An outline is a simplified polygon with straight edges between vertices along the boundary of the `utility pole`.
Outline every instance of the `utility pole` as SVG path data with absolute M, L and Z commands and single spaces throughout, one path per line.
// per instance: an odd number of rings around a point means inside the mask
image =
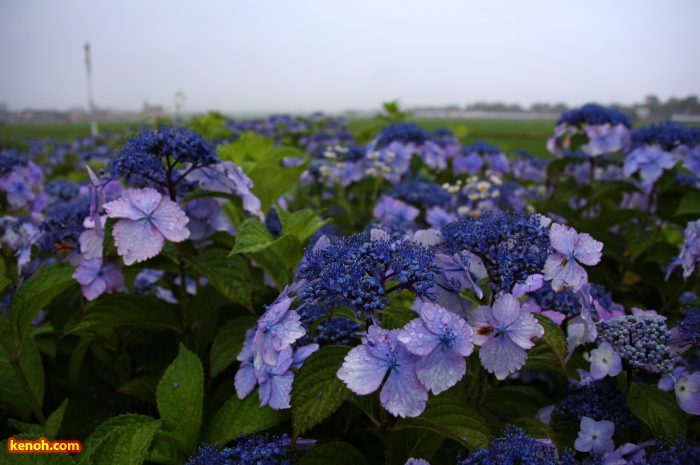
M 84 44 L 85 56 L 86 70 L 87 82 L 87 86 L 88 102 L 90 115 L 91 135 L 95 138 L 98 134 L 98 123 L 97 123 L 95 107 L 92 92 L 91 64 L 90 47 L 89 43 Z

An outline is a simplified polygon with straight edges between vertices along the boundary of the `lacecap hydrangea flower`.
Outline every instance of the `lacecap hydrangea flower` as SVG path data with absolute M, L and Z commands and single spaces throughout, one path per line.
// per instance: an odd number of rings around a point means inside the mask
M 551 225 L 549 236 L 552 248 L 557 252 L 548 257 L 544 267 L 544 279 L 552 282 L 552 290 L 559 291 L 565 289 L 571 289 L 578 292 L 583 284 L 588 283 L 588 275 L 579 262 L 591 266 L 597 264 L 601 260 L 603 244 L 586 233 L 578 233 L 571 227 L 555 223 Z
M 427 302 L 421 307 L 420 318 L 412 320 L 399 332 L 398 340 L 404 343 L 409 352 L 419 356 L 415 369 L 417 377 L 423 386 L 437 395 L 455 385 L 466 374 L 466 363 L 465 358 L 473 352 L 472 330 L 462 317 L 448 311 L 435 303 Z
M 521 310 L 520 302 L 510 294 L 505 294 L 496 300 L 492 307 L 488 306 L 481 306 L 472 311 L 468 318 L 468 322 L 474 333 L 473 340 L 475 345 L 480 346 L 479 356 L 482 364 L 489 372 L 494 373 L 499 380 L 503 380 L 511 373 L 522 367 L 527 359 L 527 350 L 535 346 L 534 339 L 544 336 L 544 329 L 531 313 Z
M 105 204 L 104 208 L 109 218 L 117 218 L 121 219 L 113 226 L 113 233 L 118 252 L 123 258 L 126 265 L 143 261 L 156 255 L 160 252 L 166 239 L 172 242 L 181 242 L 188 238 L 190 232 L 186 227 L 188 220 L 185 214 L 178 205 L 154 189 L 147 188 L 136 190 L 126 190 L 123 196 L 116 200 Z
M 360 395 L 367 395 L 377 391 L 381 385 L 380 403 L 391 415 L 403 417 L 414 417 L 420 415 L 425 408 L 428 397 L 428 392 L 418 379 L 416 372 L 416 364 L 419 357 L 408 350 L 405 344 L 398 339 L 401 330 L 387 330 L 373 325 L 368 328 L 367 336 L 362 339 L 362 344 L 351 349 L 337 373 L 338 378 L 342 380 L 353 393 Z

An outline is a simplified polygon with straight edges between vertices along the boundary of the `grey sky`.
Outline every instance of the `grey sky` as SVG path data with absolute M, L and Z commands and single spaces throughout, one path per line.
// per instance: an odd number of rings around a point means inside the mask
M 299 112 L 378 108 L 381 102 L 398 98 L 404 107 L 498 101 L 528 105 L 534 102 L 563 102 L 574 106 L 593 101 L 604 104 L 641 102 L 650 93 L 665 99 L 700 94 L 700 1 L 694 0 L 482 0 L 478 1 L 358 0 L 347 1 L 317 0 L 111 0 L 0 0 L 0 101 L 14 110 L 26 108 L 67 108 L 87 105 L 83 44 L 91 43 L 95 104 L 114 109 L 139 109 L 144 101 L 172 108 L 174 92 L 181 90 L 186 94 L 185 111 L 260 112 Z

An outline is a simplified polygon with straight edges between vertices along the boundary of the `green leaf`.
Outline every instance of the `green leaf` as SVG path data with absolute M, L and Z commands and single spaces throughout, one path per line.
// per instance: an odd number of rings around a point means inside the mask
M 271 244 L 271 248 L 284 264 L 286 270 L 290 271 L 294 269 L 304 256 L 304 251 L 300 241 L 294 236 L 285 234 L 277 239 L 274 243 Z
M 33 276 L 19 287 L 12 300 L 10 311 L 10 321 L 16 332 L 20 346 L 26 333 L 37 314 L 42 309 L 57 295 L 75 282 L 72 276 L 75 268 L 69 267 L 61 267 L 63 268 L 44 269 Z
M 58 434 L 62 423 L 66 408 L 68 404 L 68 399 L 65 399 L 61 404 L 48 418 L 44 426 L 44 433 L 48 439 L 54 440 Z
M 248 308 L 252 308 L 251 297 L 251 292 L 250 275 L 247 263 L 239 256 L 228 256 L 228 251 L 219 247 L 213 247 L 205 250 L 196 257 L 192 259 L 191 263 L 199 273 L 203 275 L 223 296 Z
M 390 330 L 403 328 L 406 324 L 414 319 L 419 318 L 419 315 L 414 311 L 409 308 L 392 306 L 388 306 L 381 314 L 382 328 Z
M 285 265 L 274 251 L 267 249 L 259 252 L 250 254 L 251 258 L 264 270 L 268 273 L 275 283 L 280 291 L 289 283 L 290 277 L 285 268 Z
M 307 168 L 309 163 L 308 161 L 299 165 L 291 167 L 284 167 L 281 163 L 284 158 L 296 157 L 309 158 L 305 153 L 297 149 L 289 147 L 275 147 L 247 173 L 249 178 L 253 181 L 254 186 L 250 189 L 261 201 L 261 211 L 267 212 L 274 202 L 278 199 L 289 189 L 298 182 L 300 176 Z
M 181 465 L 187 461 L 188 455 L 179 450 L 177 442 L 170 438 L 162 434 L 165 434 L 159 431 L 155 435 L 151 449 L 146 459 L 147 461 L 167 465 Z
M 276 205 L 275 207 L 281 222 L 282 228 L 282 232 L 296 237 L 302 244 L 312 236 L 317 231 L 326 224 L 332 221 L 332 219 L 322 220 L 318 217 L 318 212 L 308 209 L 301 210 L 291 213 Z
M 271 151 L 274 146 L 274 139 L 270 137 L 263 137 L 251 131 L 247 131 L 242 133 L 241 137 L 236 141 L 230 144 L 224 145 L 219 145 L 217 154 L 222 161 L 232 161 L 239 166 L 244 166 L 245 162 L 257 162 L 261 160 Z
M 292 384 L 291 396 L 292 414 L 292 432 L 293 438 L 297 438 L 332 414 L 351 394 L 345 385 L 336 375 L 339 367 L 343 362 L 351 347 L 340 345 L 333 345 L 325 347 L 314 353 L 306 360 L 296 375 Z
M 148 416 L 129 414 L 106 421 L 90 436 L 79 457 L 79 465 L 105 465 L 112 464 L 141 465 L 145 459 L 150 445 L 156 432 L 160 426 L 161 422 Z
M 428 401 L 425 410 L 419 417 L 399 419 L 394 429 L 399 430 L 406 428 L 415 428 L 426 429 L 440 434 L 457 442 L 461 445 L 472 450 L 488 447 L 492 437 L 484 419 L 475 410 L 468 406 L 450 399 L 433 398 Z
M 628 405 L 633 414 L 648 425 L 654 435 L 658 438 L 664 438 L 675 445 L 677 437 L 685 438 L 687 431 L 686 415 L 678 405 L 672 394 L 661 390 L 651 385 L 632 383 L 628 395 Z
M 182 451 L 186 453 L 193 452 L 199 441 L 200 429 L 202 418 L 204 387 L 204 380 L 202 364 L 197 356 L 188 350 L 181 344 L 178 356 L 168 368 L 159 382 L 156 394 L 159 412 L 162 420 L 164 429 L 170 432 L 170 436 L 179 441 Z
M 230 254 L 247 253 L 251 253 L 258 252 L 267 248 L 276 240 L 263 223 L 256 219 L 246 219 L 237 230 L 237 236 L 236 244 Z
M 206 437 L 206 441 L 212 443 L 226 443 L 238 437 L 241 433 L 245 435 L 267 429 L 284 421 L 289 417 L 289 412 L 285 410 L 273 410 L 268 406 L 260 407 L 257 395 L 252 394 L 241 400 L 235 395 L 231 396 L 212 418 Z
M 176 329 L 180 323 L 180 310 L 177 305 L 171 304 L 155 297 L 130 294 L 113 294 L 91 302 L 87 305 L 84 317 L 72 327 L 67 329 L 65 334 L 79 333 L 104 327 L 112 327 L 138 325 L 153 326 L 172 329 Z
M 446 438 L 441 434 L 430 431 L 426 429 L 403 429 L 398 431 L 394 431 L 391 436 L 392 458 L 393 465 L 404 465 L 410 457 L 421 458 L 428 461 L 440 450 Z
M 596 199 L 608 198 L 611 199 L 619 199 L 624 192 L 641 192 L 637 186 L 630 182 L 618 180 L 619 181 L 607 181 L 598 185 L 593 191 L 591 198 Z
M 517 385 L 519 386 L 502 386 L 496 389 L 488 391 L 485 402 L 486 406 L 493 412 L 498 415 L 511 415 L 526 417 L 534 417 L 541 407 L 550 405 L 554 402 L 534 387 Z
M 32 338 L 31 337 L 26 339 L 19 361 L 19 365 L 40 408 L 43 401 L 45 384 L 44 369 L 41 356 Z M 23 389 L 11 364 L 2 363 L 0 366 L 0 398 L 21 411 L 27 412 L 32 410 L 32 406 Z M 6 358 L 5 350 L 0 350 L 0 358 Z
M 215 337 L 211 348 L 210 357 L 210 372 L 212 380 L 215 377 L 235 361 L 243 346 L 245 339 L 247 330 L 255 327 L 257 321 L 251 316 L 242 316 L 227 322 L 218 332 Z
M 689 192 L 685 193 L 682 197 L 678 206 L 673 216 L 690 215 L 700 215 L 700 191 L 696 190 Z
M 567 353 L 567 340 L 560 326 L 549 318 L 541 314 L 533 313 L 533 315 L 544 329 L 544 335 L 540 338 L 552 351 L 559 360 L 564 371 L 566 370 L 566 364 L 565 360 Z
M 337 441 L 315 447 L 299 459 L 296 465 L 369 465 L 369 463 L 361 452 L 353 446 L 345 442 Z

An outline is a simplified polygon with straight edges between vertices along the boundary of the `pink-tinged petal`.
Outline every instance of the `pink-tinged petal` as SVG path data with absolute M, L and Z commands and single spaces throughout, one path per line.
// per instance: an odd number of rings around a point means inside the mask
M 132 191 L 126 191 L 125 195 L 116 200 L 103 204 L 108 218 L 122 218 L 136 221 L 142 219 L 146 216 L 144 212 L 138 209 L 131 203 L 129 193 Z
M 83 285 L 81 287 L 83 294 L 87 300 L 91 301 L 95 299 L 107 290 L 107 286 L 104 280 L 98 277 L 91 282 L 91 283 Z
M 430 331 L 426 326 L 423 320 L 419 318 L 411 321 L 399 332 L 398 340 L 405 344 L 407 349 L 414 354 L 423 356 L 428 354 L 438 347 L 440 340 L 437 334 Z M 422 313 L 429 303 L 425 303 L 422 310 Z
M 574 228 L 563 224 L 553 223 L 551 226 L 549 235 L 551 244 L 554 250 L 568 257 L 572 256 L 574 252 L 574 244 L 578 236 L 578 234 Z
M 473 332 L 473 341 L 474 345 L 481 346 L 491 340 L 495 337 L 495 320 L 490 306 L 479 306 L 468 315 L 468 323 Z
M 78 283 L 82 285 L 86 285 L 90 283 L 95 280 L 99 271 L 102 266 L 102 258 L 96 259 L 85 259 L 81 260 L 80 265 L 76 269 L 72 276 Z
M 539 289 L 543 286 L 544 280 L 543 274 L 534 274 L 528 276 L 525 281 L 521 284 L 515 284 L 512 292 L 513 296 L 517 299 L 521 297 L 527 293 L 535 291 Z
M 122 256 L 125 264 L 130 265 L 135 262 L 140 262 L 157 255 L 162 249 L 164 242 L 163 235 L 149 222 L 145 220 L 134 221 L 129 219 L 122 219 L 115 224 L 113 228 L 113 234 L 119 255 Z
M 416 364 L 416 374 L 420 383 L 424 386 L 426 390 L 431 391 L 436 395 L 450 388 L 463 378 L 466 372 L 466 362 L 464 356 L 449 350 L 444 350 L 438 349 L 427 355 L 419 358 Z
M 542 337 L 544 334 L 544 329 L 542 326 L 532 314 L 525 312 L 521 312 L 518 320 L 508 327 L 507 336 L 515 343 L 524 349 L 531 349 L 535 344 L 532 340 Z
M 156 210 L 163 200 L 165 200 L 161 193 L 151 188 L 145 188 L 143 189 L 135 189 L 127 191 L 126 195 L 129 199 L 130 203 L 138 210 L 142 212 L 146 215 L 151 214 Z
M 389 376 L 380 393 L 380 403 L 388 412 L 395 416 L 406 417 L 415 417 L 420 415 L 423 411 L 428 398 L 428 394 L 419 381 L 416 375 L 414 363 L 393 367 Z
M 606 341 L 601 344 L 598 348 L 591 351 L 591 368 L 590 372 L 593 379 L 598 380 L 602 379 L 608 375 L 612 377 L 617 376 L 622 370 L 622 360 L 618 353 L 614 349 L 611 344 Z
M 152 222 L 165 238 L 172 242 L 179 242 L 183 241 L 189 237 L 189 230 L 186 226 L 189 220 L 183 210 L 174 202 L 168 199 L 163 198 L 160 203 L 152 214 Z
M 583 284 L 588 282 L 587 272 L 573 259 L 569 260 L 562 256 L 557 254 L 553 254 L 548 257 L 544 267 L 544 272 L 545 280 L 552 280 L 552 289 L 556 292 L 566 289 L 571 289 L 578 292 Z
M 107 286 L 106 293 L 110 293 L 115 290 L 121 291 L 125 287 L 125 282 L 123 272 L 121 266 L 116 262 L 108 262 L 102 269 L 102 276 Z
M 482 346 L 479 353 L 482 365 L 490 372 L 495 374 L 498 380 L 503 380 L 510 374 L 522 367 L 527 359 L 527 351 L 514 343 L 511 339 L 503 335 L 496 337 Z
M 300 322 L 300 316 L 295 310 L 289 310 L 274 326 L 271 330 L 271 336 L 274 348 L 279 351 L 283 350 L 288 347 L 306 334 L 306 332 Z
M 365 345 L 361 345 L 351 349 L 337 373 L 338 378 L 342 380 L 351 391 L 359 395 L 366 395 L 375 392 L 380 386 L 389 367 L 386 362 L 370 355 Z
M 81 253 L 85 259 L 89 259 L 102 258 L 103 246 L 103 235 L 95 229 L 86 229 L 80 234 L 79 239 Z
M 515 323 L 520 318 L 521 310 L 520 302 L 511 295 L 513 294 L 505 294 L 497 299 L 492 308 L 492 312 L 497 322 L 497 328 L 504 328 L 509 327 Z
M 603 243 L 594 239 L 588 233 L 580 233 L 577 238 L 573 257 L 578 261 L 586 265 L 592 266 L 599 263 L 602 255 Z
M 240 365 L 234 379 L 234 385 L 238 398 L 242 400 L 248 396 L 254 389 L 257 384 L 257 380 L 254 374 L 255 369 L 250 362 L 245 362 Z
M 675 392 L 679 406 L 686 412 L 695 415 L 700 415 L 700 372 L 696 372 L 690 375 L 683 375 L 679 376 L 676 382 Z

